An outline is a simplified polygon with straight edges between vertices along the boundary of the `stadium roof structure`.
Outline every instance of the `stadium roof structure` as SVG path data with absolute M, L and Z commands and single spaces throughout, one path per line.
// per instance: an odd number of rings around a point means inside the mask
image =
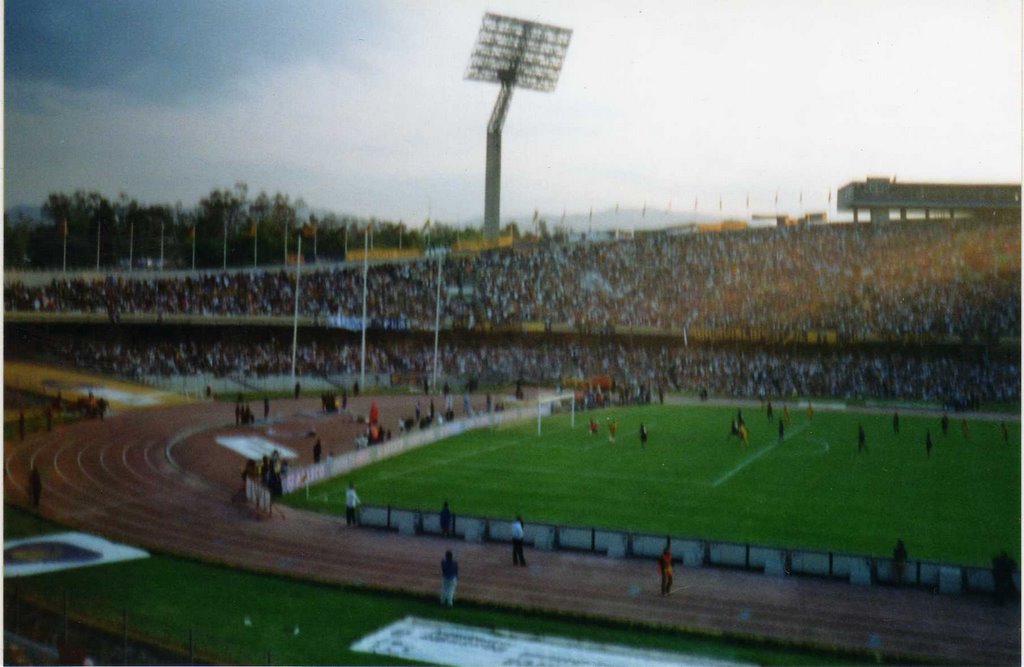
M 897 182 L 895 178 L 881 177 L 869 177 L 863 182 L 852 182 L 839 189 L 837 201 L 839 210 L 850 210 L 857 207 L 866 208 L 881 207 L 923 209 L 954 209 L 967 210 L 990 209 L 1021 209 L 1021 184 L 974 184 Z
M 489 239 L 497 239 L 499 232 L 501 144 L 501 133 L 508 109 L 513 88 L 518 87 L 544 92 L 552 92 L 557 83 L 572 34 L 571 30 L 550 25 L 488 13 L 484 15 L 478 38 L 465 74 L 465 79 L 501 84 L 501 88 L 488 124 L 485 186 L 484 236 Z

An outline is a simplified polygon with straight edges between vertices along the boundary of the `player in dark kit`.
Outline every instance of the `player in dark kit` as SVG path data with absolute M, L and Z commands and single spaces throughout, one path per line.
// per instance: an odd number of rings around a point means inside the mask
M 929 428 L 926 434 L 926 439 L 925 444 L 927 457 L 930 458 L 930 454 L 933 445 L 931 436 Z
M 644 424 L 642 422 L 640 426 L 639 436 L 640 434 L 640 440 L 642 448 L 646 448 L 645 447 L 648 437 L 648 432 Z
M 865 432 L 862 425 L 858 425 L 858 452 L 865 451 L 866 449 L 866 439 Z

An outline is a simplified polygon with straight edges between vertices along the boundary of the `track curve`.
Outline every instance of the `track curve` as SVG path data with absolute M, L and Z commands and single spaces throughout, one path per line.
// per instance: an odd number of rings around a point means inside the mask
M 214 443 L 214 434 L 246 430 L 233 425 L 231 403 L 204 403 L 124 411 L 101 421 L 85 421 L 26 436 L 25 441 L 5 447 L 5 500 L 28 507 L 27 478 L 33 464 L 43 476 L 42 515 L 72 527 L 151 549 L 251 569 L 324 581 L 434 594 L 438 586 L 437 562 L 453 541 L 347 528 L 337 518 L 284 508 L 271 519 L 258 519 L 237 497 L 243 459 Z M 537 609 L 733 635 L 963 663 L 1020 664 L 1020 605 L 997 607 L 977 596 L 940 596 L 921 591 L 854 586 L 838 582 L 799 578 L 776 579 L 758 574 L 715 569 L 685 569 L 680 575 L 684 588 L 669 598 L 660 597 L 654 563 L 561 552 L 531 551 L 529 569 L 511 568 L 507 545 L 459 543 L 460 572 L 459 597 L 527 609 Z M 319 416 L 316 400 L 275 400 L 275 424 L 292 435 L 300 462 L 311 461 L 311 441 L 302 435 L 311 429 L 335 442 L 351 442 L 357 426 Z M 374 399 L 384 413 L 408 397 L 350 398 L 350 410 L 363 412 Z

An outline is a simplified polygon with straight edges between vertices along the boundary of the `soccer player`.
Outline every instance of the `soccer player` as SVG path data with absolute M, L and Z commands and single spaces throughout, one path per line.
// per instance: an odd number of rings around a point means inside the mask
M 1004 444 L 1008 444 L 1008 431 L 1007 426 L 1005 421 L 1002 421 L 1000 425 L 1001 433 L 1004 443 Z
M 772 404 L 770 398 L 767 402 L 766 411 L 768 421 L 773 421 L 773 409 Z
M 783 416 L 783 420 L 787 425 L 791 425 L 791 416 L 789 411 L 788 406 L 784 405 Z
M 892 425 L 894 434 L 899 434 L 899 417 L 898 412 L 893 412 L 893 418 Z
M 807 407 L 807 413 L 808 421 L 811 421 L 813 418 L 813 409 L 812 405 L 809 401 Z
M 646 448 L 645 447 L 648 437 L 648 432 L 644 424 L 642 422 L 640 425 L 640 430 L 639 434 L 640 436 L 640 440 L 642 448 Z
M 598 431 L 598 426 L 595 420 L 592 418 L 590 418 L 588 427 L 590 432 L 592 436 L 596 436 Z
M 609 442 L 614 444 L 615 440 L 615 435 L 617 427 L 617 423 L 616 420 L 609 418 L 608 420 Z
M 933 445 L 931 436 L 929 428 L 926 434 L 926 439 L 925 444 L 927 457 L 930 458 L 930 453 Z
M 784 439 L 785 422 L 784 419 L 780 419 L 779 423 L 778 432 L 778 437 L 779 443 L 782 443 Z
M 945 436 L 948 434 L 949 420 L 948 415 L 944 412 L 941 421 L 941 428 L 943 436 Z
M 964 439 L 969 441 L 970 437 L 970 432 L 967 420 L 962 418 L 961 425 L 961 434 Z
M 748 433 L 745 424 L 741 423 L 738 426 L 738 433 L 742 446 L 748 446 Z
M 858 452 L 866 450 L 866 437 L 865 432 L 862 425 L 858 425 Z

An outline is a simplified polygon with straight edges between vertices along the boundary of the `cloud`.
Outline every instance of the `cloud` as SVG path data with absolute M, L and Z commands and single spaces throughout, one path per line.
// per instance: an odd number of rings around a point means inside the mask
M 40 6 L 18 0 L 8 4 L 7 28 L 16 27 L 7 61 L 5 183 L 8 203 L 40 203 L 49 191 L 92 187 L 112 196 L 121 191 L 144 200 L 194 202 L 211 189 L 247 180 L 253 194 L 262 189 L 302 196 L 312 207 L 410 220 L 479 218 L 483 207 L 485 128 L 499 88 L 462 79 L 484 10 L 570 27 L 575 31 L 555 93 L 515 92 L 504 131 L 502 211 L 514 215 L 640 205 L 689 209 L 697 196 L 703 209 L 743 210 L 748 192 L 754 208 L 771 207 L 777 188 L 783 201 L 795 202 L 801 189 L 808 205 L 824 206 L 829 189 L 869 173 L 897 173 L 901 178 L 1010 181 L 1020 178 L 1020 7 L 1012 3 L 950 4 L 938 12 L 918 3 L 757 3 L 734 0 L 715 3 L 452 2 L 52 3 Z M 68 54 L 51 52 L 55 45 L 69 46 Z M 78 63 L 91 52 L 96 63 Z

